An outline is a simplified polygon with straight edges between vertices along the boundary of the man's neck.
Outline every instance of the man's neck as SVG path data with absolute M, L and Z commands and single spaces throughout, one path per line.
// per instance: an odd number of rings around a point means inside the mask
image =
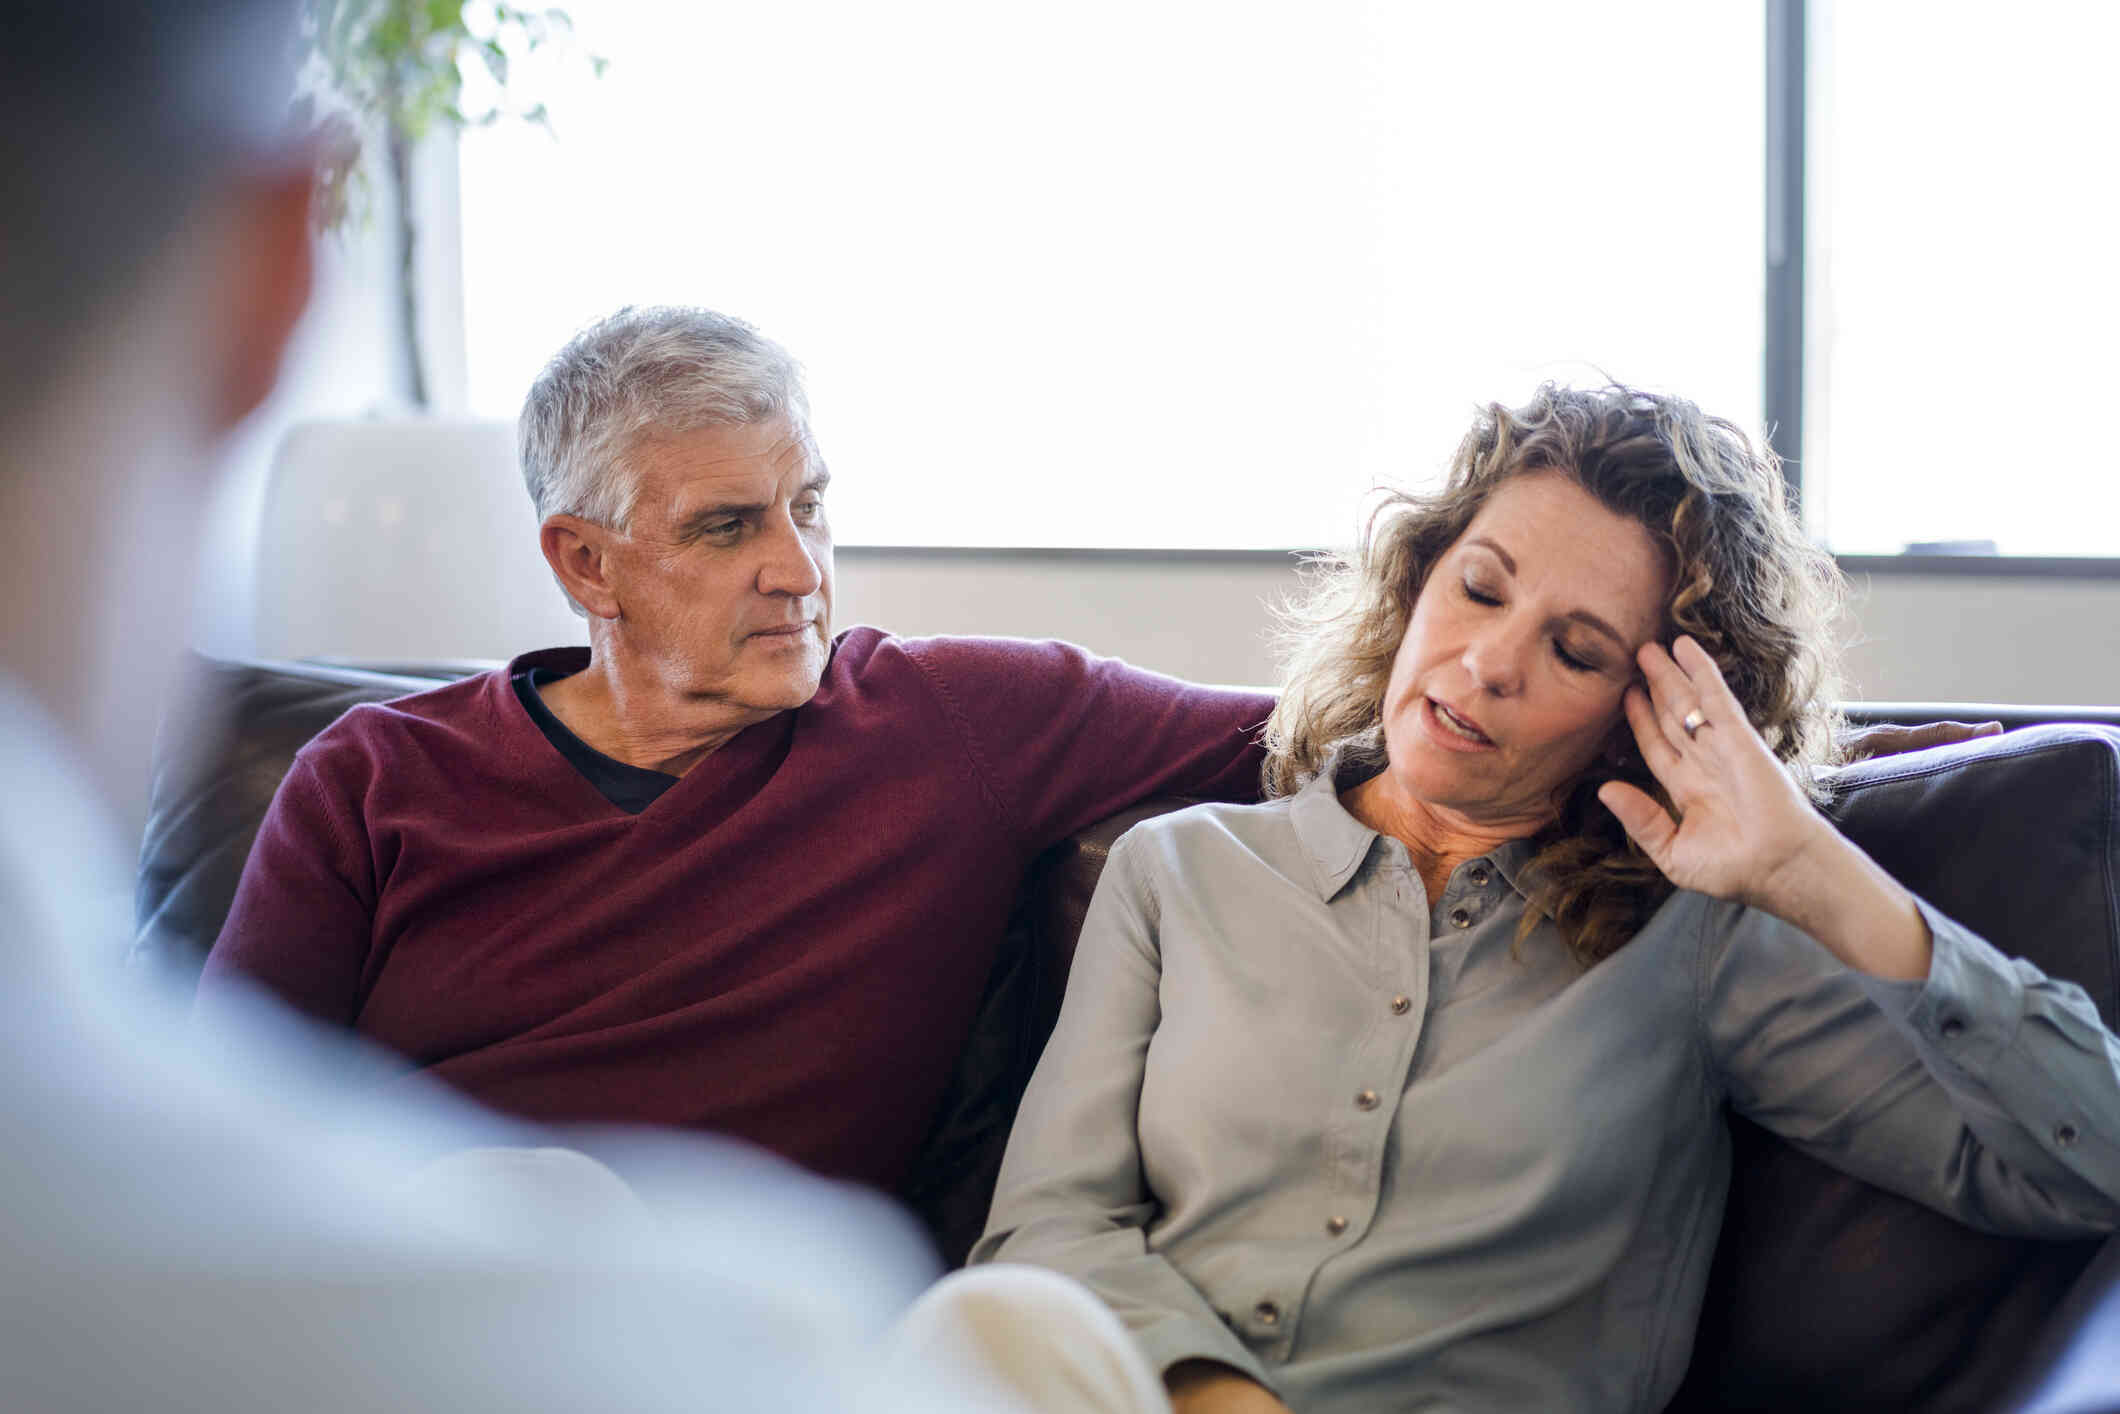
M 590 665 L 581 671 L 537 689 L 547 708 L 585 744 L 605 755 L 633 766 L 682 776 L 746 728 L 774 715 L 763 711 L 734 711 L 725 705 L 685 699 L 648 672 L 627 672 L 618 667 L 615 657 L 592 646 Z

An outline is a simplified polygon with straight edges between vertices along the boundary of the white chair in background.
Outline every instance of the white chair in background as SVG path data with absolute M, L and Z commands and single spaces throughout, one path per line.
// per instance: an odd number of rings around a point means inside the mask
M 503 659 L 533 648 L 586 642 L 586 630 L 560 594 L 537 548 L 538 522 L 517 468 L 513 425 L 499 420 L 416 419 L 313 421 L 292 427 L 274 455 L 258 530 L 256 652 L 266 658 L 327 658 L 386 663 Z

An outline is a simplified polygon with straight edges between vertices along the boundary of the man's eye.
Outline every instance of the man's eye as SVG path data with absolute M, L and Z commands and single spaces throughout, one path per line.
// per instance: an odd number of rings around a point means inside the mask
M 716 538 L 728 538 L 741 532 L 744 523 L 739 519 L 731 519 L 726 521 L 711 523 L 701 532 L 706 536 Z
M 797 502 L 793 508 L 794 512 L 798 517 L 806 519 L 813 518 L 822 511 L 822 498 L 817 496 L 811 496 Z

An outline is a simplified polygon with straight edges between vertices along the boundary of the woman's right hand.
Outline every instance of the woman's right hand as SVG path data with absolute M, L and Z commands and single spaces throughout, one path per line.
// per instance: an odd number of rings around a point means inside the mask
M 1165 1380 L 1174 1414 L 1291 1414 L 1287 1407 L 1268 1389 L 1227 1365 L 1214 1361 L 1198 1359 L 1180 1362 L 1166 1373 Z

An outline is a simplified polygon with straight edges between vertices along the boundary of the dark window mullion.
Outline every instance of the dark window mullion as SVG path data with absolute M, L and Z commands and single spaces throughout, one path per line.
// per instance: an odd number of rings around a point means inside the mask
M 1806 0 L 1766 0 L 1766 101 L 1765 286 L 1763 414 L 1772 448 L 1781 457 L 1792 503 L 1801 503 L 1802 475 L 1806 121 Z

